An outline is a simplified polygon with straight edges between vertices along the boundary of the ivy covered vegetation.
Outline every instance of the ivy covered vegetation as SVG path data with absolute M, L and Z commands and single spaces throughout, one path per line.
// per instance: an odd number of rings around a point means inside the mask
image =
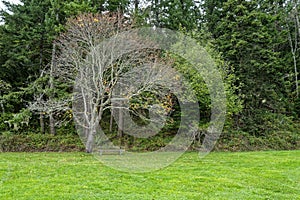
M 300 149 L 300 98 L 299 94 L 300 38 L 300 2 L 296 0 L 285 1 L 279 0 L 205 0 L 201 1 L 187 0 L 183 1 L 165 0 L 65 0 L 21 0 L 18 5 L 3 1 L 6 6 L 0 13 L 1 20 L 0 33 L 0 151 L 77 151 L 85 150 L 78 137 L 73 119 L 72 99 L 73 85 L 76 74 L 80 74 L 80 68 L 70 68 L 72 62 L 81 62 L 80 56 L 74 61 L 72 53 L 62 50 L 63 45 L 76 46 L 73 50 L 83 56 L 86 47 L 94 42 L 100 42 L 121 31 L 142 27 L 157 27 L 166 28 L 183 33 L 192 38 L 210 54 L 222 76 L 227 100 L 226 120 L 223 133 L 215 147 L 216 150 L 238 151 L 272 149 Z M 165 125 L 156 135 L 149 138 L 136 138 L 123 132 L 116 124 L 122 124 L 122 114 L 113 119 L 113 111 L 108 104 L 103 106 L 100 124 L 107 136 L 116 144 L 133 151 L 152 151 L 164 146 L 172 139 L 179 129 L 181 112 L 178 100 L 174 94 L 170 93 L 158 101 L 169 117 Z M 210 94 L 203 78 L 193 69 L 188 61 L 170 51 L 141 52 L 140 58 L 169 64 L 187 80 L 194 91 L 199 106 L 200 122 L 191 149 L 199 148 L 207 131 L 211 115 L 211 103 Z M 156 103 L 151 92 L 144 91 L 141 95 L 130 99 L 132 112 L 131 119 L 140 126 L 146 125 L 149 115 L 146 105 Z M 106 73 L 111 73 L 113 69 L 126 69 L 125 63 L 119 63 L 102 75 L 102 100 L 111 100 L 103 95 L 109 96 L 112 79 Z M 176 77 L 166 73 L 166 77 L 170 77 L 169 82 L 176 81 Z M 132 65 L 140 61 L 124 60 Z M 86 39 L 91 36 L 91 40 Z

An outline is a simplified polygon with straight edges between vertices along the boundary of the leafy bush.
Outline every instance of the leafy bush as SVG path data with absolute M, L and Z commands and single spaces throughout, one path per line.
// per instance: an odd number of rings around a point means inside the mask
M 19 135 L 6 133 L 0 136 L 0 152 L 44 152 L 42 151 L 56 152 L 65 151 L 63 152 L 74 151 L 84 151 L 84 147 L 81 141 L 77 135 L 61 135 L 39 134 L 30 134 L 26 135 L 22 134 Z
M 300 131 L 296 131 L 292 132 L 288 131 L 277 131 L 271 132 L 263 136 L 256 136 L 245 132 L 239 131 L 233 131 L 231 132 L 223 133 L 217 143 L 215 147 L 215 151 L 245 151 L 268 150 L 291 150 L 300 149 Z

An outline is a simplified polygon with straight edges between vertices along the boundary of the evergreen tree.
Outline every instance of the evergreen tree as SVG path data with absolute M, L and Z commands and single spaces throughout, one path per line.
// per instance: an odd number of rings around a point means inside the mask
M 192 0 L 163 0 L 165 1 L 159 0 L 152 0 L 150 5 L 148 7 L 150 11 L 148 14 L 148 19 L 149 23 L 158 27 L 167 28 L 174 30 L 179 30 L 181 27 L 189 31 L 200 28 L 201 16 L 200 9 L 196 1 Z
M 218 48 L 223 54 L 224 58 L 234 66 L 238 80 L 235 85 L 241 85 L 241 93 L 244 103 L 244 109 L 239 119 L 240 125 L 245 130 L 254 133 L 259 133 L 269 131 L 267 124 L 270 116 L 274 116 L 273 113 L 283 114 L 287 112 L 287 100 L 285 96 L 287 92 L 285 85 L 285 81 L 281 78 L 290 71 L 285 68 L 280 57 L 280 46 L 287 42 L 277 24 L 280 23 L 280 12 L 278 12 L 279 1 L 265 1 L 229 0 L 220 2 L 211 0 L 205 5 L 206 17 L 209 27 L 216 39 Z M 214 4 L 218 7 L 213 8 Z

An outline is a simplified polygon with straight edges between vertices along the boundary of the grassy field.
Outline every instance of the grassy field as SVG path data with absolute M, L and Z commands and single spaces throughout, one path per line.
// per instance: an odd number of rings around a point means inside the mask
M 147 199 L 151 200 L 174 199 L 240 199 L 300 199 L 300 151 L 288 151 L 270 152 L 229 153 L 212 153 L 202 159 L 198 158 L 197 153 L 187 153 L 174 163 L 168 167 L 158 171 L 140 174 L 120 172 L 104 166 L 91 155 L 83 153 L 0 153 L 0 199 L 6 200 L 11 199 L 15 200 L 28 199 L 33 200 L 49 199 L 53 200 L 60 199 L 121 199 L 132 200 Z

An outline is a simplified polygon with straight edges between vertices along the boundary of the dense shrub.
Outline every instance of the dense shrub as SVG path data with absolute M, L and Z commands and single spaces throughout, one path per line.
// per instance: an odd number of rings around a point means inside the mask
M 61 135 L 39 134 L 30 134 L 26 135 L 22 134 L 10 134 L 7 132 L 0 136 L 0 152 L 40 152 L 49 151 L 58 152 L 62 151 L 66 152 L 71 151 L 83 151 L 84 147 L 80 139 L 77 135 Z
M 237 131 L 233 131 L 229 133 L 223 133 L 217 143 L 215 147 L 215 151 L 245 151 L 268 150 L 291 150 L 300 149 L 300 132 L 281 131 L 273 132 L 263 136 L 256 136 L 245 132 Z
M 266 134 L 263 136 L 257 136 L 241 131 L 232 131 L 228 132 L 224 132 L 220 137 L 215 146 L 214 151 L 245 151 L 268 150 L 289 150 L 300 149 L 300 132 L 282 131 L 273 132 Z M 85 150 L 84 146 L 77 134 L 60 135 L 40 134 L 14 134 L 8 131 L 1 134 L 0 137 L 0 152 L 60 152 L 83 151 Z M 141 138 L 135 139 L 127 135 L 123 136 L 122 141 L 117 137 L 113 137 L 109 138 L 117 145 L 120 145 L 121 141 L 123 147 L 128 151 L 154 151 L 160 149 L 170 142 L 174 135 L 165 135 L 165 137 Z M 191 145 L 190 150 L 197 150 L 201 146 L 201 142 L 197 140 L 194 144 Z

